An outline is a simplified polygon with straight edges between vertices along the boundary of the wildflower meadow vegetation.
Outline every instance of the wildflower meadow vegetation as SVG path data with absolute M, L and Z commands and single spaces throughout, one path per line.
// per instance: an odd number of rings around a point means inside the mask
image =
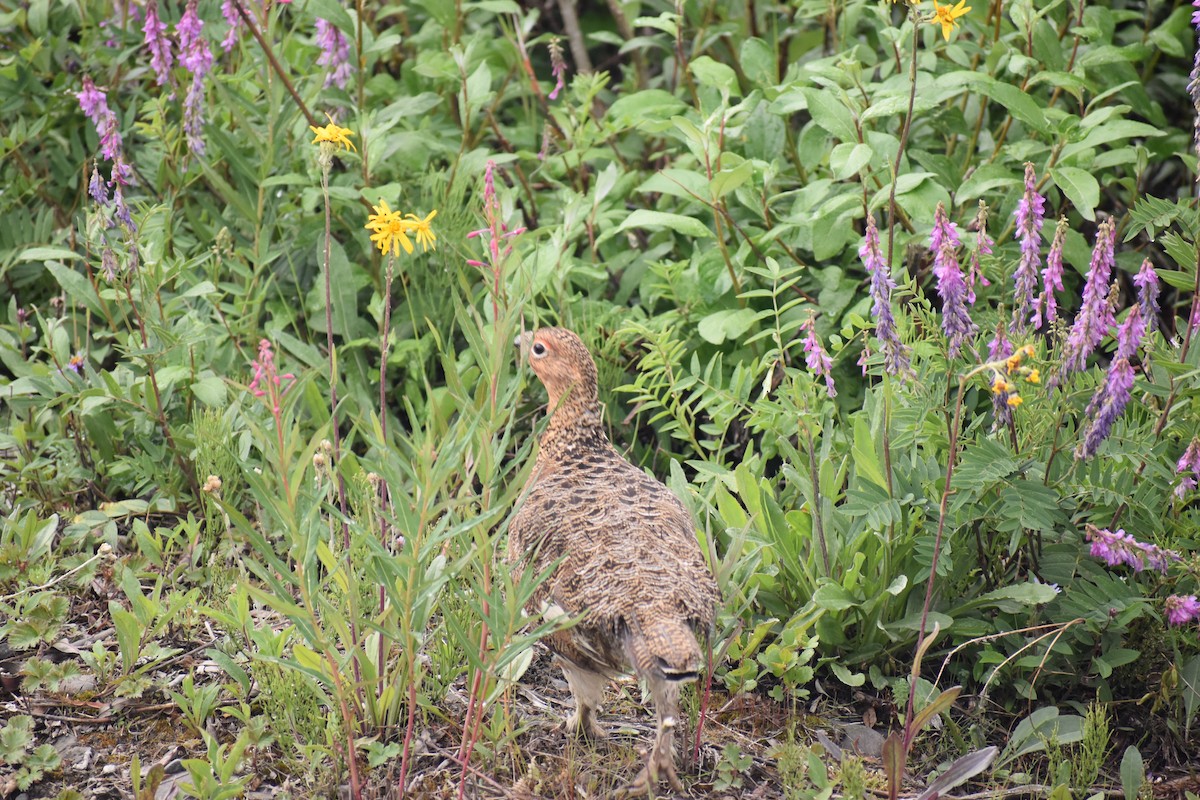
M 525 613 L 539 579 L 504 562 L 505 540 L 544 420 L 545 395 L 513 348 L 514 336 L 544 324 L 574 329 L 595 354 L 610 439 L 628 458 L 667 483 L 691 510 L 723 603 L 705 646 L 710 669 L 683 694 L 677 759 L 687 796 L 785 798 L 1196 797 L 1200 792 L 1200 214 L 1196 187 L 1200 115 L 1199 9 L 1182 2 L 786 0 L 423 0 L 385 5 L 357 0 L 21 0 L 0 12 L 0 797 L 608 797 L 641 767 L 655 727 L 636 682 L 608 688 L 599 743 L 563 731 L 570 695 L 538 639 L 576 620 Z

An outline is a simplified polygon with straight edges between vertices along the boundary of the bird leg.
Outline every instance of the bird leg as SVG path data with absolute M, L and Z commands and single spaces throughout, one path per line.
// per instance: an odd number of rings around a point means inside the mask
M 575 711 L 565 720 L 565 726 L 568 732 L 594 740 L 607 738 L 607 733 L 596 720 L 596 711 L 603 700 L 604 691 L 609 681 L 604 675 L 583 669 L 560 657 L 559 661 L 576 705 Z
M 677 774 L 674 761 L 673 740 L 674 729 L 678 724 L 680 684 L 664 678 L 650 678 L 650 689 L 655 703 L 658 726 L 655 742 L 645 765 L 633 782 L 622 794 L 625 798 L 648 793 L 652 786 L 665 779 L 674 792 L 684 792 L 684 787 Z

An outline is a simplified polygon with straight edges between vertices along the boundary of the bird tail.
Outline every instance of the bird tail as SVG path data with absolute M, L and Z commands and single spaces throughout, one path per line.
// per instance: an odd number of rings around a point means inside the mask
M 693 630 L 686 620 L 674 616 L 634 620 L 625 630 L 624 641 L 626 652 L 636 672 L 645 677 L 659 677 L 675 683 L 682 683 L 694 680 L 698 677 L 703 661 L 699 645 Z

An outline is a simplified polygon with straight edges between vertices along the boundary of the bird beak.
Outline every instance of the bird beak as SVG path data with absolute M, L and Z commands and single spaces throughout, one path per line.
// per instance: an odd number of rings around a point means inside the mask
M 520 349 L 522 355 L 524 355 L 528 350 L 532 342 L 533 332 L 527 331 L 515 337 L 513 342 L 514 346 Z

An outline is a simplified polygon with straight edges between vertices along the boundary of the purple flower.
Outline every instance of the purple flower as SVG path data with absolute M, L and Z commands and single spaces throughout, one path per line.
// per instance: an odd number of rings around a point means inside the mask
M 563 57 L 563 52 L 557 37 L 550 40 L 548 48 L 551 59 L 552 69 L 552 74 L 555 78 L 556 84 L 553 90 L 549 93 L 548 97 L 551 101 L 556 100 L 560 92 L 565 86 L 566 63 Z
M 832 366 L 832 360 L 825 350 L 815 331 L 814 318 L 810 317 L 801 327 L 807 329 L 807 334 L 803 343 L 803 348 L 806 355 L 806 366 L 814 375 L 823 377 L 829 397 L 834 398 L 837 394 L 831 372 Z
M 137 232 L 137 225 L 133 222 L 130 210 L 125 200 L 121 182 L 115 179 L 112 181 L 113 191 L 113 213 L 116 219 L 124 225 L 127 231 L 131 234 Z
M 934 272 L 937 282 L 937 290 L 942 300 L 943 329 L 948 339 L 950 357 L 954 358 L 976 330 L 967 310 L 967 290 L 955 251 L 961 244 L 954 224 L 949 222 L 943 204 L 939 203 L 935 215 L 935 221 L 930 239 L 934 255 Z
M 1008 391 L 1003 389 L 998 390 L 1001 385 L 993 383 L 993 394 L 994 416 L 993 428 L 1007 427 L 1013 423 L 1013 410 L 1008 401 L 1010 396 Z M 1006 334 L 1005 326 L 1002 321 L 997 324 L 995 337 L 990 341 L 988 355 L 989 361 L 998 361 L 1002 359 L 1006 359 L 1013 354 L 1013 347 Z
M 1165 613 L 1168 624 L 1174 626 L 1181 626 L 1195 619 L 1200 618 L 1200 602 L 1195 595 L 1184 596 L 1172 594 L 1165 599 L 1164 606 Z
M 184 129 L 190 150 L 196 155 L 203 155 L 206 149 L 202 134 L 205 92 L 204 80 L 213 63 L 212 51 L 202 35 L 203 22 L 199 18 L 196 11 L 196 0 L 189 0 L 184 14 L 175 26 L 180 54 L 179 63 L 192 74 L 192 80 L 184 100 Z
M 117 266 L 118 266 L 116 254 L 112 247 L 107 245 L 102 249 L 101 264 L 101 268 L 106 278 L 109 282 L 113 282 L 116 278 Z
M 1124 322 L 1118 327 L 1117 340 L 1118 345 L 1115 357 L 1128 359 L 1134 356 L 1144 337 L 1147 327 L 1145 319 L 1142 315 L 1140 306 L 1132 306 Z
M 1100 445 L 1110 436 L 1112 426 L 1121 415 L 1130 398 L 1134 382 L 1134 370 L 1128 358 L 1121 357 L 1114 360 L 1110 366 L 1103 385 L 1094 396 L 1087 409 L 1088 422 L 1083 441 L 1077 447 L 1075 451 L 1076 460 L 1094 456 Z
M 155 72 L 157 85 L 162 86 L 170 82 L 170 73 L 173 63 L 170 43 L 166 36 L 167 25 L 161 21 L 158 15 L 157 0 L 150 0 L 147 6 L 145 22 L 142 29 L 144 34 L 144 42 L 151 55 L 151 66 Z
M 336 85 L 343 90 L 354 70 L 350 60 L 349 44 L 346 38 L 336 26 L 324 19 L 318 18 L 316 22 L 316 41 L 323 51 L 317 60 L 317 64 L 326 68 L 325 88 Z
M 1057 303 L 1054 291 L 1063 291 L 1063 247 L 1068 223 L 1065 217 L 1061 217 L 1058 223 L 1046 262 L 1046 267 L 1042 271 L 1042 291 L 1039 301 L 1038 313 L 1035 318 L 1035 327 L 1040 330 L 1044 328 L 1049 330 L 1057 318 Z
M 1138 573 L 1148 567 L 1166 574 L 1169 563 L 1179 559 L 1178 554 L 1153 545 L 1140 542 L 1120 528 L 1115 532 L 1088 524 L 1085 529 L 1085 538 L 1091 542 L 1090 555 L 1103 561 L 1110 566 L 1128 565 Z
M 976 217 L 971 226 L 977 233 L 977 240 L 976 247 L 971 253 L 966 281 L 968 290 L 967 297 L 967 304 L 973 306 L 976 301 L 975 286 L 977 280 L 982 287 L 989 287 L 990 283 L 983 274 L 980 262 L 981 255 L 992 255 L 994 242 L 987 233 L 986 228 L 989 210 L 985 202 L 980 200 Z
M 1174 495 L 1178 498 L 1183 498 L 1186 493 L 1196 488 L 1197 484 L 1197 479 L 1200 475 L 1200 436 L 1193 439 L 1178 461 L 1176 471 L 1181 480 L 1174 490 Z
M 1061 371 L 1052 381 L 1054 385 L 1071 373 L 1083 371 L 1088 357 L 1103 339 L 1112 323 L 1113 313 L 1108 301 L 1110 275 L 1114 264 L 1114 233 L 1112 220 L 1107 220 L 1098 227 L 1094 250 L 1083 293 L 1083 302 L 1067 340 Z
M 1044 223 L 1045 200 L 1036 190 L 1036 176 L 1032 162 L 1025 162 L 1025 192 L 1014 213 L 1016 225 L 1016 237 L 1020 242 L 1021 257 L 1017 268 L 1014 273 L 1015 291 L 1012 326 L 1014 334 L 1022 333 L 1035 318 L 1034 303 L 1038 270 L 1040 262 L 1041 229 Z
M 1144 260 L 1138 273 L 1132 280 L 1138 291 L 1138 303 L 1143 317 L 1150 330 L 1155 328 L 1160 310 L 1159 301 L 1160 285 L 1158 277 L 1149 259 Z
M 234 0 L 223 0 L 221 10 L 223 17 L 229 26 L 229 28 L 221 44 L 223 51 L 227 53 L 231 51 L 238 41 L 240 30 L 243 24 L 242 18 L 235 7 Z
M 99 129 L 102 118 L 110 114 L 106 100 L 106 93 L 96 87 L 90 76 L 85 75 L 83 79 L 83 90 L 76 94 L 81 109 L 87 118 L 91 120 Z
M 872 213 L 868 212 L 864 242 L 858 252 L 870 276 L 870 295 L 872 299 L 872 310 L 876 323 L 875 334 L 883 342 L 884 368 L 887 373 L 894 375 L 910 372 L 909 348 L 900 340 L 896 327 L 891 304 L 891 293 L 896 286 L 882 255 L 877 227 Z
M 96 204 L 101 207 L 106 207 L 109 202 L 106 182 L 101 178 L 96 161 L 94 159 L 93 168 L 89 184 L 89 193 Z
M 1193 121 L 1193 148 L 1200 156 L 1200 47 L 1197 47 L 1193 68 L 1189 76 L 1188 91 L 1193 103 L 1194 114 Z M 1193 13 L 1193 25 L 1200 28 L 1200 10 Z

